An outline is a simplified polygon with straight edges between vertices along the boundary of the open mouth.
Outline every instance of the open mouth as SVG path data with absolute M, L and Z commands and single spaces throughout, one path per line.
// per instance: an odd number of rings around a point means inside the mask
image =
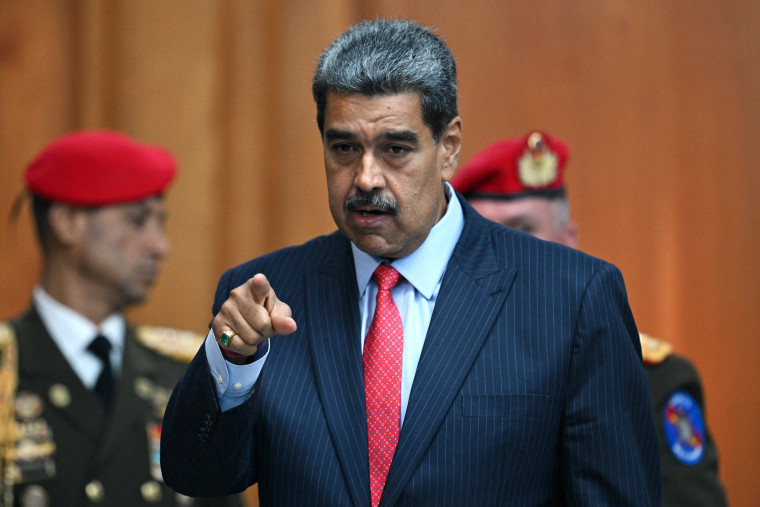
M 385 215 L 389 212 L 385 210 L 375 209 L 361 209 L 356 211 L 362 216 L 365 217 Z

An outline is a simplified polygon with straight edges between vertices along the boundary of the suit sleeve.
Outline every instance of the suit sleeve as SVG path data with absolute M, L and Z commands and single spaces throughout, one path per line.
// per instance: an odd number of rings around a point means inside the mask
M 205 497 L 225 495 L 243 491 L 255 482 L 255 464 L 252 457 L 255 411 L 254 396 L 245 403 L 226 412 L 221 411 L 212 377 L 209 372 L 204 347 L 202 347 L 173 391 L 165 413 L 162 430 L 160 455 L 163 478 L 167 485 L 184 495 Z
M 573 505 L 660 506 L 661 484 L 657 440 L 651 406 L 651 398 L 642 363 L 640 343 L 634 320 L 628 303 L 622 276 L 616 267 L 604 263 L 590 278 L 585 288 L 579 309 L 565 407 L 561 454 L 562 479 L 567 503 Z

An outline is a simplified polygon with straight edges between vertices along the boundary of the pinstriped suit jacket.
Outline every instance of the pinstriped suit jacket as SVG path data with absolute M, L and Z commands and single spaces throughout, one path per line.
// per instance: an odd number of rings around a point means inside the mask
M 485 220 L 463 201 L 465 228 L 445 272 L 411 392 L 406 416 L 380 506 L 419 506 L 660 505 L 658 446 L 637 331 L 628 303 L 621 274 L 614 266 L 569 248 L 535 239 Z M 349 241 L 339 232 L 264 256 L 227 271 L 220 279 L 213 308 L 216 313 L 231 290 L 258 272 L 266 273 L 279 298 L 289 304 L 300 329 L 293 335 L 273 338 L 271 351 L 251 399 L 237 408 L 221 413 L 202 347 L 174 391 L 164 420 L 161 455 L 166 484 L 187 495 L 219 495 L 240 491 L 258 481 L 261 506 L 370 506 L 370 496 L 357 286 Z

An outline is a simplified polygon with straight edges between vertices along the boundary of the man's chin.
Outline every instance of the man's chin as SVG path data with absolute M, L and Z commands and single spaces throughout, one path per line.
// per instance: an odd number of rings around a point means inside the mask
M 125 306 L 131 306 L 138 305 L 143 303 L 147 300 L 150 290 L 150 286 L 143 287 L 133 287 L 125 296 Z
M 392 258 L 400 257 L 397 246 L 388 243 L 382 236 L 374 235 L 363 235 L 352 240 L 357 247 L 364 252 L 377 257 Z

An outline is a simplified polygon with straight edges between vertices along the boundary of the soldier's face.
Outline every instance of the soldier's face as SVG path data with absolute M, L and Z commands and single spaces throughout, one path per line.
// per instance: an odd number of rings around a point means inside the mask
M 542 197 L 522 197 L 513 200 L 472 199 L 468 202 L 484 217 L 516 230 L 522 231 L 544 240 L 557 242 L 577 249 L 578 240 L 577 229 L 574 223 L 560 220 L 561 204 L 558 199 L 549 199 Z
M 165 229 L 166 212 L 163 197 L 153 197 L 139 202 L 107 206 L 87 211 L 82 239 L 79 245 L 78 272 L 92 288 L 116 310 L 144 300 L 158 276 L 161 260 L 169 253 L 170 245 Z

